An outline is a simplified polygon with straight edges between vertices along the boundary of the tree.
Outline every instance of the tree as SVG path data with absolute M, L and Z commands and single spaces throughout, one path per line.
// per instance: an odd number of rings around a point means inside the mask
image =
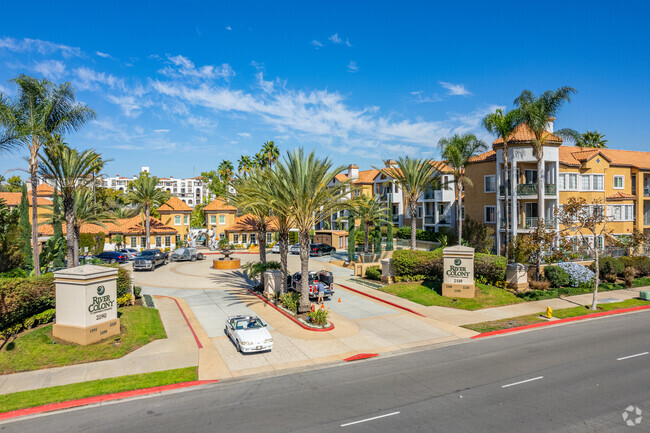
M 265 160 L 267 166 L 270 167 L 276 162 L 279 157 L 279 148 L 275 145 L 273 141 L 268 141 L 264 143 L 260 152 L 264 156 Z
M 650 236 L 642 231 L 638 230 L 635 227 L 630 235 L 621 235 L 616 238 L 616 242 L 617 246 L 621 247 L 626 249 L 628 254 L 635 255 L 639 252 L 639 248 L 644 246 L 650 243 Z
M 389 199 L 388 208 L 388 212 L 387 233 L 386 250 L 391 252 L 394 248 L 393 244 L 394 240 L 393 231 L 393 217 L 392 204 L 392 200 Z
M 366 196 L 360 196 L 355 207 L 355 216 L 360 219 L 364 232 L 364 252 L 369 253 L 369 233 L 371 229 L 375 229 L 380 225 L 388 222 L 387 215 L 387 208 L 375 197 L 371 198 Z M 381 243 L 381 235 L 379 238 Z M 375 238 L 376 234 L 372 237 Z M 376 243 L 376 239 L 373 239 Z
M 442 157 L 453 172 L 457 198 L 457 207 L 456 212 L 457 216 L 458 244 L 462 244 L 462 193 L 464 185 L 471 186 L 473 182 L 466 175 L 465 171 L 470 162 L 470 158 L 487 149 L 485 143 L 472 134 L 457 135 L 457 134 L 450 138 L 443 138 L 438 142 L 441 148 Z
M 129 184 L 129 191 L 126 198 L 128 203 L 139 205 L 144 213 L 145 217 L 146 250 L 150 248 L 150 219 L 152 207 L 158 206 L 165 202 L 168 198 L 166 192 L 158 188 L 159 179 L 154 176 L 150 176 L 149 173 L 141 173 L 139 177 Z
M 330 185 L 335 176 L 343 170 L 344 166 L 334 167 L 329 158 L 321 159 L 317 158 L 313 151 L 307 156 L 302 148 L 286 154 L 282 162 L 276 162 L 277 175 L 279 183 L 278 188 L 278 194 L 291 212 L 291 216 L 299 233 L 300 254 L 302 279 L 299 312 L 304 313 L 310 309 L 308 279 L 309 263 L 310 232 L 314 226 L 337 211 L 348 207 L 347 196 L 349 189 L 349 182 L 341 182 Z
M 37 203 L 37 194 L 36 187 L 38 183 L 39 161 L 39 152 L 41 147 L 51 139 L 53 134 L 61 134 L 79 129 L 88 121 L 95 117 L 95 112 L 86 106 L 76 103 L 73 89 L 69 82 L 64 83 L 57 86 L 45 79 L 38 79 L 24 75 L 12 80 L 18 87 L 18 93 L 16 99 L 12 101 L 3 99 L 0 103 L 0 126 L 4 132 L 0 132 L 6 145 L 14 146 L 20 144 L 25 146 L 30 150 L 29 163 L 29 170 L 32 188 L 31 194 L 33 203 Z M 38 206 L 32 206 L 32 223 L 31 241 L 34 246 L 32 263 L 39 264 L 38 233 Z M 35 274 L 40 276 L 40 269 L 36 265 Z
M 21 230 L 21 240 L 23 256 L 23 266 L 30 269 L 34 267 L 32 248 L 32 241 L 31 237 L 32 225 L 29 220 L 29 212 L 30 208 L 29 204 L 27 188 L 25 182 L 22 185 L 22 191 L 21 200 L 18 208 L 19 214 L 19 223 Z
M 356 232 L 355 228 L 356 218 L 352 210 L 351 212 L 350 210 L 348 218 L 348 261 L 350 262 L 354 261 L 355 257 Z
M 190 226 L 194 228 L 204 228 L 206 224 L 203 209 L 205 207 L 205 203 L 200 203 L 195 205 L 191 212 L 190 221 Z
M 608 140 L 604 139 L 605 135 L 600 133 L 597 131 L 587 131 L 581 134 L 580 134 L 575 137 L 575 142 L 577 146 L 585 148 L 597 148 L 601 149 L 603 148 L 607 148 L 607 144 Z
M 516 109 L 504 113 L 502 109 L 497 109 L 495 112 L 484 117 L 483 122 L 484 128 L 499 138 L 503 140 L 503 144 L 502 157 L 504 170 L 505 198 L 505 229 L 506 233 L 505 246 L 505 256 L 507 261 L 509 256 L 510 232 L 510 212 L 508 212 L 509 207 L 509 195 L 511 186 L 509 179 L 509 139 L 514 130 L 521 122 L 521 113 Z
M 545 195 L 544 184 L 545 186 L 543 159 L 545 145 L 552 136 L 552 134 L 546 130 L 548 124 L 552 117 L 556 116 L 563 103 L 570 102 L 571 95 L 576 94 L 576 89 L 564 86 L 554 91 L 547 91 L 536 97 L 530 90 L 525 90 L 514 101 L 515 106 L 519 108 L 522 123 L 525 123 L 533 134 L 531 142 L 534 156 L 537 160 L 538 214 L 543 216 L 538 219 L 538 225 L 544 224 L 543 217 L 545 212 L 544 199 Z M 554 132 L 555 135 L 562 138 L 572 139 L 578 134 L 573 130 L 565 129 Z
M 52 214 L 57 217 L 52 221 L 53 231 L 53 243 L 57 244 L 56 253 L 51 265 L 56 268 L 61 268 L 65 267 L 65 239 L 63 235 L 62 225 L 63 217 L 61 209 L 60 197 L 56 188 L 54 188 L 52 202 Z
M 201 178 L 204 183 L 206 187 L 210 192 L 212 196 L 218 197 L 222 197 L 226 195 L 226 190 L 224 182 L 222 182 L 219 176 L 215 170 L 209 170 L 211 171 L 201 173 Z
M 19 192 L 22 190 L 22 186 L 23 182 L 20 177 L 15 175 L 16 176 L 12 176 L 7 179 L 7 192 Z
M 227 187 L 230 183 L 232 179 L 234 172 L 234 168 L 232 164 L 229 160 L 223 160 L 218 167 L 217 171 L 220 179 L 223 184 Z
M 21 252 L 20 230 L 19 219 L 19 213 L 17 209 L 10 209 L 4 200 L 0 198 L 0 273 L 22 266 L 23 262 L 23 256 Z
M 474 248 L 476 252 L 489 253 L 492 249 L 494 245 L 494 229 L 483 222 L 466 217 L 463 223 L 463 230 L 465 234 L 465 238 L 469 246 Z
M 242 155 L 239 160 L 238 163 L 238 173 L 244 177 L 246 177 L 251 170 L 253 169 L 254 163 L 250 157 L 246 155 Z
M 75 249 L 79 251 L 79 242 L 82 225 L 94 225 L 106 228 L 105 223 L 109 222 L 113 219 L 111 213 L 105 211 L 103 207 L 95 201 L 93 192 L 88 189 L 79 189 L 75 191 L 74 204 L 74 220 L 75 242 L 76 242 Z
M 396 167 L 390 165 L 386 162 L 387 167 L 378 169 L 393 179 L 396 184 L 402 188 L 403 194 L 408 208 L 411 221 L 411 249 L 416 249 L 416 232 L 417 202 L 427 189 L 439 180 L 439 173 L 435 167 L 432 160 L 426 159 L 411 158 L 407 156 L 405 157 L 400 157 L 396 163 Z
M 567 201 L 562 208 L 557 210 L 556 215 L 560 224 L 563 226 L 562 234 L 566 236 L 570 234 L 574 236 L 573 245 L 578 248 L 585 248 L 594 258 L 594 268 L 595 276 L 591 309 L 596 311 L 597 307 L 597 296 L 599 285 L 599 278 L 600 274 L 599 263 L 600 248 L 598 240 L 611 232 L 607 227 L 608 218 L 605 213 L 604 203 L 598 199 L 593 200 L 589 205 L 584 197 L 569 197 Z

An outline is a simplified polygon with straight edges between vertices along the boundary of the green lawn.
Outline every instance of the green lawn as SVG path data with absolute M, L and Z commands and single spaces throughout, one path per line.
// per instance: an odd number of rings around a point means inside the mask
M 152 341 L 167 337 L 159 315 L 158 310 L 139 306 L 130 306 L 118 309 L 121 325 L 122 334 L 88 346 L 80 346 L 55 340 L 52 336 L 52 325 L 42 327 L 21 336 L 15 340 L 7 343 L 0 352 L 0 374 L 6 374 L 103 360 L 119 358 Z
M 590 305 L 586 306 L 579 306 L 570 308 L 554 310 L 553 316 L 560 319 L 580 316 L 599 312 L 610 311 L 632 307 L 650 305 L 649 301 L 638 299 L 630 299 L 622 302 L 603 304 L 599 304 L 597 311 L 590 310 Z M 512 318 L 465 325 L 463 327 L 480 333 L 489 332 L 502 329 L 507 329 L 545 321 L 540 314 L 533 314 L 531 315 L 521 316 Z
M 476 297 L 472 299 L 454 298 L 447 298 L 442 296 L 441 282 L 426 281 L 422 283 L 397 283 L 384 286 L 378 290 L 396 295 L 425 306 L 438 306 L 455 308 L 469 310 L 475 310 L 490 307 L 506 305 L 524 302 L 524 300 L 517 297 L 509 291 L 492 286 L 481 284 L 476 284 Z
M 1 395 L 0 396 L 0 412 L 5 412 L 25 408 L 106 394 L 159 386 L 197 380 L 197 367 L 192 367 L 150 373 L 124 376 L 114 378 L 97 380 L 67 385 Z

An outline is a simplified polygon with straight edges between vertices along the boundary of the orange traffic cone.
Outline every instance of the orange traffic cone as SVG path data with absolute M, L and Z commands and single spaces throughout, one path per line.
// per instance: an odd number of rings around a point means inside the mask
M 321 303 L 321 309 L 322 309 L 326 308 L 324 307 L 324 303 Z
M 340 296 L 338 299 L 338 303 L 341 303 L 342 302 Z

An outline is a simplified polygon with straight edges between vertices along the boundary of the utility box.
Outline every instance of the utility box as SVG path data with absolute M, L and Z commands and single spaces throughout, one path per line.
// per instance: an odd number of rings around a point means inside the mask
M 644 300 L 650 301 L 650 291 L 640 291 L 640 298 Z

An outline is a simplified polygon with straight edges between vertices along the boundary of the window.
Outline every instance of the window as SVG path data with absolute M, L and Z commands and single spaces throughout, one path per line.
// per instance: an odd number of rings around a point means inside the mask
M 146 237 L 142 236 L 140 239 L 140 245 L 142 248 L 146 247 Z
M 273 234 L 269 232 L 266 235 L 266 243 L 268 244 L 272 243 L 273 239 Z
M 225 238 L 225 233 L 220 233 L 219 235 L 219 239 L 221 239 Z
M 357 197 L 361 196 L 360 195 L 360 190 L 355 190 L 354 192 L 354 196 Z
M 564 173 L 560 175 L 560 190 L 571 191 L 578 191 L 578 173 Z
M 613 178 L 613 188 L 616 189 L 624 189 L 624 176 L 616 176 L 616 174 Z
M 566 174 L 560 174 L 558 178 L 558 187 L 560 191 L 562 191 L 566 190 Z
M 593 180 L 592 181 L 592 189 L 595 191 L 604 191 L 604 175 L 597 174 L 593 174 L 595 175 L 592 175 Z
M 225 225 L 225 215 L 219 215 L 219 225 Z
M 242 244 L 246 244 L 247 242 L 247 234 L 243 233 L 241 236 L 242 240 Z
M 524 173 L 525 173 L 525 183 L 528 184 L 533 184 L 537 183 L 537 170 L 527 169 L 526 169 Z
M 165 247 L 170 247 L 171 245 L 171 236 L 165 236 Z
M 250 235 L 250 243 L 252 244 L 256 244 L 256 234 L 252 233 Z
M 181 217 L 179 216 L 175 216 L 174 219 L 174 224 L 177 225 L 181 225 Z
M 184 221 L 184 225 L 188 225 L 189 223 L 189 217 L 186 215 L 185 214 L 183 219 Z
M 634 221 L 634 205 L 607 205 L 607 214 L 608 218 L 612 221 Z
M 417 217 L 418 219 L 422 218 L 422 214 L 423 210 L 422 206 L 418 206 L 417 209 Z
M 233 234 L 233 242 L 234 244 L 238 244 L 239 242 L 239 234 Z
M 130 247 L 132 248 L 136 248 L 137 246 L 137 237 L 132 236 L 131 238 L 130 236 Z
M 162 246 L 162 237 L 160 236 L 156 236 L 155 239 L 155 244 L 157 248 L 163 247 Z
M 496 175 L 488 175 L 484 176 L 484 192 L 487 193 L 493 193 L 496 191 L 495 176 Z
M 216 223 L 216 215 L 210 215 L 209 220 L 210 220 L 210 224 L 215 225 Z
M 495 206 L 485 206 L 485 223 L 495 223 Z
M 580 178 L 580 190 L 583 191 L 589 191 L 591 188 L 591 176 L 589 175 L 581 175 Z

